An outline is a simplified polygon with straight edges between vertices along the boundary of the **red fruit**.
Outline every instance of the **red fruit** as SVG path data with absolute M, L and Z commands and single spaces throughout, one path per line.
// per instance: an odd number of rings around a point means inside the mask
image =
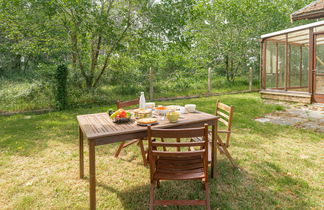
M 126 113 L 127 115 L 126 111 L 122 110 L 124 111 L 122 111 L 119 113 L 120 117 L 124 118 L 125 116 L 126 118 Z

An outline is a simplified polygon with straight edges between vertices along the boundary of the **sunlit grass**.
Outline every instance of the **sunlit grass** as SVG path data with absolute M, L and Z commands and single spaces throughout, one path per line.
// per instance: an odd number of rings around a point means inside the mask
M 228 160 L 221 154 L 218 165 L 219 175 L 217 179 L 210 180 L 212 209 L 308 209 L 312 208 L 319 209 L 323 208 L 324 186 L 323 154 L 324 138 L 322 134 L 286 126 L 257 123 L 254 118 L 282 108 L 278 105 L 263 104 L 258 94 L 239 94 L 226 96 L 164 102 L 168 104 L 178 104 L 195 103 L 200 110 L 213 113 L 216 99 L 235 106 L 234 127 L 230 150 L 235 160 L 242 170 L 233 170 Z M 82 180 L 78 178 L 78 144 L 76 115 L 106 111 L 110 107 L 95 107 L 97 108 L 67 110 L 63 112 L 55 112 L 39 115 L 17 115 L 0 118 L 0 206 L 4 209 L 87 209 L 89 204 L 88 165 L 88 156 L 87 145 L 85 149 L 85 164 L 86 179 Z M 97 203 L 99 209 L 144 209 L 148 208 L 149 192 L 149 170 L 143 166 L 138 146 L 131 146 L 122 151 L 120 158 L 116 159 L 113 156 L 118 144 L 98 146 L 96 150 L 97 172 Z M 203 191 L 200 183 L 195 181 L 179 182 L 168 182 L 161 183 L 161 189 L 157 190 L 157 198 L 164 199 L 196 199 L 203 198 Z M 177 207 L 162 207 L 156 209 L 178 209 Z M 189 207 L 182 207 L 180 209 L 198 209 Z

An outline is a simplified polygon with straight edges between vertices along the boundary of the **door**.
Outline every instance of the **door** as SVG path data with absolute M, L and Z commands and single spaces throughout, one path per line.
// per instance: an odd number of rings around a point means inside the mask
M 313 101 L 319 103 L 324 103 L 324 33 L 319 33 L 314 35 L 314 68 L 312 72 L 313 76 Z

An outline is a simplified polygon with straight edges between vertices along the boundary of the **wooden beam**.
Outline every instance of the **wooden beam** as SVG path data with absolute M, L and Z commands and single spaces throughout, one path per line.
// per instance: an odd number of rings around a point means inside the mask
M 262 45 L 262 73 L 261 77 L 262 85 L 262 89 L 265 89 L 266 87 L 266 49 L 267 45 L 266 42 L 263 42 Z
M 315 29 L 311 28 L 308 30 L 310 31 L 309 36 L 309 55 L 308 60 L 309 66 L 308 71 L 309 69 L 308 76 L 309 77 L 308 79 L 309 83 L 308 81 L 309 93 L 313 94 L 313 86 L 312 88 L 313 83 L 312 82 L 313 78 L 312 70 L 313 72 L 314 62 L 314 39 L 313 34 L 314 30 Z
M 279 62 L 278 61 L 278 43 L 276 43 L 276 88 L 278 88 L 278 77 L 279 79 L 278 74 L 278 66 Z
M 288 88 L 292 87 L 291 86 L 291 77 L 290 79 L 291 73 L 291 45 L 289 45 L 288 48 L 288 70 L 287 74 L 288 78 Z
M 311 19 L 315 19 L 322 18 L 324 16 L 324 12 L 321 8 L 320 10 L 310 11 L 295 15 L 292 15 L 291 18 L 292 21 L 300 20 L 304 20 L 306 19 L 310 20 Z
M 259 74 L 260 78 L 259 76 L 260 80 L 260 89 L 263 89 L 263 84 L 262 86 L 263 82 L 262 76 L 263 74 L 263 61 L 264 63 L 263 58 L 263 42 L 265 41 L 261 40 L 260 43 L 260 55 L 258 56 L 260 56 L 259 60 L 260 58 Z
M 302 47 L 300 47 L 300 86 L 302 86 L 302 58 L 303 60 L 302 53 Z
M 289 48 L 288 47 L 288 34 L 286 34 L 285 50 L 285 56 L 286 54 L 285 59 L 285 91 L 287 91 L 288 87 L 288 72 L 289 64 L 288 61 L 289 63 L 288 55 L 289 57 L 288 52 Z

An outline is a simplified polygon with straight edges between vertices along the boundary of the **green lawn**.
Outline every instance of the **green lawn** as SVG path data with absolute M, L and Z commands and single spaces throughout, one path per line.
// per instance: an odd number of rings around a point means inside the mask
M 254 121 L 254 118 L 273 111 L 283 109 L 278 105 L 263 104 L 258 94 L 241 94 L 197 99 L 165 102 L 169 104 L 177 104 L 196 103 L 199 110 L 213 113 L 215 100 L 220 98 L 222 102 L 235 106 L 234 123 L 234 133 L 230 150 L 235 160 L 242 170 L 233 170 L 228 160 L 222 154 L 218 163 L 219 174 L 218 178 L 210 181 L 212 209 L 308 209 L 312 208 L 319 209 L 324 208 L 324 161 L 323 156 L 324 140 L 324 134 L 315 133 L 286 126 L 263 124 Z M 106 111 L 109 107 L 98 107 L 89 109 L 78 109 L 39 115 L 18 115 L 0 118 L 0 205 L 2 209 L 87 209 L 89 204 L 88 179 L 80 180 L 78 176 L 78 148 L 76 115 Z M 99 209 L 144 209 L 148 208 L 149 192 L 149 170 L 142 165 L 142 161 L 138 147 L 132 146 L 123 151 L 119 159 L 114 159 L 113 154 L 119 144 L 114 144 L 97 147 L 97 205 Z M 171 182 L 167 181 L 161 183 L 161 188 L 157 191 L 157 197 L 161 199 L 184 199 L 203 198 L 203 191 L 200 183 L 195 181 L 181 182 Z M 162 207 L 156 209 L 178 209 L 177 207 Z M 180 209 L 196 209 L 198 208 L 182 207 Z M 86 164 L 86 175 L 88 175 L 88 165 Z M 88 162 L 87 150 L 85 156 Z

